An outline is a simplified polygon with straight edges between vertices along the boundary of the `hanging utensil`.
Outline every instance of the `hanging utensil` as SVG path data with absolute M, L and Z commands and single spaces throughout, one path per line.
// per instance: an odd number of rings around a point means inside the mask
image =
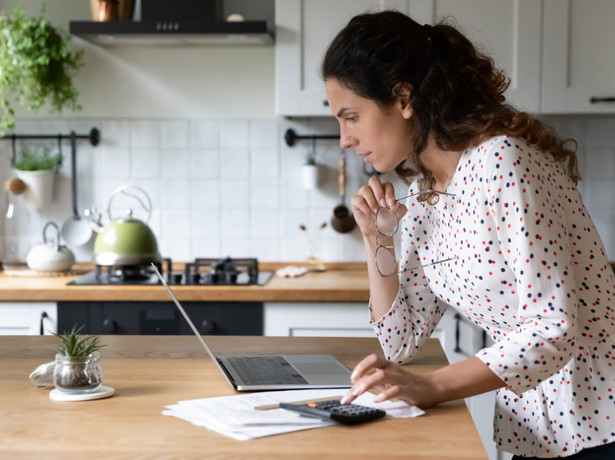
M 66 242 L 74 246 L 80 246 L 85 244 L 92 238 L 93 231 L 88 221 L 80 217 L 77 206 L 77 179 L 76 156 L 76 136 L 74 131 L 70 134 L 71 148 L 71 187 L 73 215 L 64 221 L 62 228 L 62 236 Z
M 341 197 L 341 203 L 333 209 L 333 215 L 331 219 L 331 224 L 334 230 L 340 233 L 347 233 L 352 231 L 356 227 L 356 222 L 349 208 L 345 205 L 346 187 L 347 178 L 346 173 L 346 160 L 345 153 L 342 149 L 338 165 L 338 179 L 339 193 Z

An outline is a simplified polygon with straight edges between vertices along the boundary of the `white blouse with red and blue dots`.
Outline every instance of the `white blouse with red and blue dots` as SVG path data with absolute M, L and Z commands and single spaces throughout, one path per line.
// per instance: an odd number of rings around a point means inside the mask
M 400 290 L 389 312 L 372 323 L 387 359 L 397 363 L 408 363 L 431 335 L 447 307 L 451 307 L 487 332 L 495 343 L 476 354 L 507 386 L 497 391 L 494 427 L 494 439 L 500 449 L 522 456 L 565 457 L 583 449 L 615 441 L 615 278 L 596 229 L 574 184 L 567 174 L 564 165 L 526 145 L 522 140 L 500 136 L 464 151 L 447 192 L 455 196 L 441 195 L 435 206 L 409 198 L 406 203 L 408 210 L 400 225 L 401 243 L 400 270 L 452 258 L 450 261 L 400 273 Z M 417 191 L 416 182 L 408 193 Z

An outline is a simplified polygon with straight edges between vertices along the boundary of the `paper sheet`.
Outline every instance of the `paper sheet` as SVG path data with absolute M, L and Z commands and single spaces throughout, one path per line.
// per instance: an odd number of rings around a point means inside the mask
M 252 393 L 239 395 L 182 401 L 166 407 L 162 414 L 176 417 L 239 440 L 244 440 L 306 429 L 335 425 L 336 422 L 301 416 L 300 414 L 282 409 L 255 410 L 254 407 L 287 402 L 291 402 L 342 396 L 345 390 L 334 389 L 330 390 L 294 390 Z M 415 417 L 425 412 L 402 402 L 393 402 L 373 403 L 374 395 L 366 392 L 353 401 L 357 404 L 378 408 L 387 411 L 387 417 L 404 418 Z

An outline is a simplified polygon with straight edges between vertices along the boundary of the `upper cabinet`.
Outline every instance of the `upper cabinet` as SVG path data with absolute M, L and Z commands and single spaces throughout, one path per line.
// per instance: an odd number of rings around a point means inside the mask
M 609 0 L 544 0 L 544 31 L 543 74 L 542 84 L 543 92 L 543 100 L 542 113 L 615 113 L 615 26 L 615 2 Z
M 275 5 L 276 23 L 276 114 L 284 116 L 331 116 L 326 99 L 324 85 L 319 74 L 319 68 L 325 49 L 332 38 L 354 15 L 368 10 L 395 9 L 408 14 L 420 23 L 433 23 L 442 18 L 452 18 L 467 35 L 495 60 L 497 66 L 504 69 L 512 82 L 506 94 L 511 103 L 525 110 L 538 112 L 540 100 L 540 32 L 541 4 L 535 0 L 520 0 L 512 2 L 508 0 L 391 0 L 277 0 Z
M 391 9 L 398 9 L 405 12 L 407 7 L 405 0 L 392 1 L 364 0 L 276 0 L 275 8 L 276 36 L 275 56 L 276 98 L 276 114 L 283 116 L 331 116 L 326 98 L 324 84 L 320 76 L 320 64 L 327 46 L 338 31 L 355 15 L 368 10 Z

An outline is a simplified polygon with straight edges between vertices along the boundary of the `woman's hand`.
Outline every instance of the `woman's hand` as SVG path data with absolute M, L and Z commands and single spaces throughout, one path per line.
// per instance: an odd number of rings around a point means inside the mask
M 345 404 L 352 402 L 356 397 L 373 388 L 380 390 L 374 401 L 379 402 L 392 399 L 400 399 L 408 404 L 423 408 L 430 407 L 439 402 L 433 385 L 428 377 L 416 375 L 406 371 L 402 367 L 384 359 L 375 354 L 371 354 L 360 362 L 355 368 L 351 377 L 353 386 L 341 401 Z
M 389 182 L 381 182 L 378 176 L 374 176 L 369 179 L 368 184 L 360 188 L 356 195 L 352 197 L 351 202 L 352 211 L 356 221 L 363 235 L 375 237 L 377 230 L 375 226 L 375 215 L 380 207 L 388 207 L 395 212 L 400 220 L 407 211 L 407 208 L 402 204 L 398 203 L 395 198 L 395 191 L 393 185 Z

